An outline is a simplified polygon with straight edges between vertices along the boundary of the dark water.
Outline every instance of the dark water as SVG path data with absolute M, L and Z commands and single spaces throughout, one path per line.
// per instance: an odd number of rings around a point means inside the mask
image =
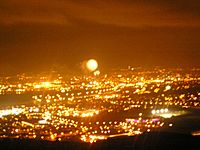
M 4 107 L 16 105 L 27 104 L 31 103 L 30 104 L 33 102 L 32 95 L 30 94 L 19 94 L 21 95 L 15 94 L 8 94 L 6 95 L 0 95 L 0 107 Z
M 171 118 L 166 120 L 165 123 L 167 125 L 171 123 L 174 125 L 172 127 L 166 126 L 165 127 L 160 129 L 161 131 L 172 132 L 177 133 L 190 134 L 194 131 L 200 130 L 200 109 L 196 109 L 190 108 L 191 109 L 187 109 L 187 111 L 188 113 L 184 115 L 180 116 L 174 117 Z

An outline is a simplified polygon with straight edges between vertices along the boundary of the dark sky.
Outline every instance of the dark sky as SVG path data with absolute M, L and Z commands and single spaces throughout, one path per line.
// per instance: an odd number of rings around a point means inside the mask
M 97 59 L 102 70 L 107 70 L 118 67 L 125 67 L 129 65 L 138 66 L 153 66 L 157 65 L 166 66 L 198 66 L 200 63 L 200 0 L 0 0 L 0 72 L 13 71 L 29 71 L 55 68 L 60 67 L 67 70 L 79 70 L 81 62 L 86 59 L 91 58 Z

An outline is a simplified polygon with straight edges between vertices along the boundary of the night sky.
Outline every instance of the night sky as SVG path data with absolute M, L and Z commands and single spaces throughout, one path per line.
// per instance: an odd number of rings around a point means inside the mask
M 200 0 L 0 0 L 0 72 L 10 72 L 37 71 L 62 68 L 68 71 L 79 71 L 81 62 L 87 59 L 92 58 L 98 59 L 100 70 L 108 70 L 119 67 L 124 68 L 129 65 L 146 67 L 155 66 L 177 67 L 178 66 L 184 67 L 199 66 L 200 62 Z

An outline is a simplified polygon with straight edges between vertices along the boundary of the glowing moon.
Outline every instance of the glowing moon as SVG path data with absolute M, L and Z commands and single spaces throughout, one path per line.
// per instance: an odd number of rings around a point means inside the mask
M 91 59 L 87 61 L 86 66 L 89 71 L 94 71 L 98 68 L 98 64 L 96 60 L 95 59 Z

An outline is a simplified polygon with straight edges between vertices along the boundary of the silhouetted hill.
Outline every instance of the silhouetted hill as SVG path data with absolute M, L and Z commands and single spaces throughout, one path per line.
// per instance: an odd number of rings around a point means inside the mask
M 0 149 L 3 150 L 14 150 L 18 149 L 23 150 L 55 150 L 53 149 L 60 150 L 168 150 L 191 149 L 195 149 L 200 146 L 200 137 L 194 137 L 189 135 L 163 132 L 152 132 L 150 133 L 146 133 L 142 135 L 138 136 L 130 137 L 122 137 L 112 138 L 105 141 L 101 141 L 92 144 L 79 142 L 51 142 L 47 141 L 29 140 L 8 139 L 4 139 L 0 141 Z

